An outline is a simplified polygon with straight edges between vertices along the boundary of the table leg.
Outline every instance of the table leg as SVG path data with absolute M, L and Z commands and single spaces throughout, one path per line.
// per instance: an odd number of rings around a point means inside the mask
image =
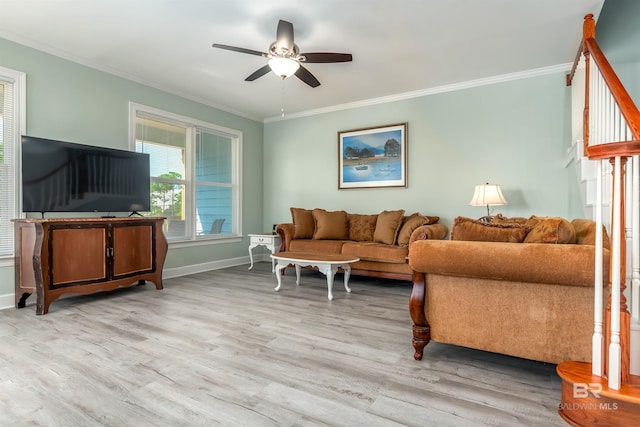
M 348 285 L 349 277 L 350 279 L 351 268 L 349 264 L 345 264 L 341 266 L 344 272 L 344 284 L 346 292 L 350 293 L 352 291 L 351 290 Z
M 275 272 L 275 261 L 272 257 L 272 273 Z M 278 251 L 275 250 L 275 246 L 271 248 L 271 250 L 272 254 L 274 254 Z
M 253 266 L 254 263 L 252 253 L 252 249 L 258 245 L 250 245 L 248 250 L 250 259 L 250 267 L 247 269 L 250 270 L 254 267 Z
M 296 278 L 296 285 L 297 287 L 300 283 L 301 272 L 302 266 L 299 264 L 295 264 Z
M 282 273 L 283 269 L 288 265 L 279 264 L 281 263 L 279 261 L 276 267 L 275 273 L 277 281 L 277 286 L 274 290 L 278 292 L 281 287 L 281 286 L 282 280 L 281 282 Z
M 327 278 L 328 298 L 328 300 L 333 300 L 333 294 L 332 292 L 335 273 L 337 272 L 338 267 L 336 266 L 331 265 L 330 265 L 323 266 L 322 271 L 325 274 Z

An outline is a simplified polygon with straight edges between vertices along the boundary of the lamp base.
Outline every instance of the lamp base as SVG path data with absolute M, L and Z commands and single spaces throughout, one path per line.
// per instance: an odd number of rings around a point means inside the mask
M 493 217 L 489 215 L 488 215 L 478 218 L 478 221 L 489 223 L 493 221 L 492 220 Z

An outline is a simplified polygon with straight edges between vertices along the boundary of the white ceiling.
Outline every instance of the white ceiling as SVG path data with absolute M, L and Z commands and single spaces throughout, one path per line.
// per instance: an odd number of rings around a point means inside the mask
M 447 85 L 566 64 L 573 61 L 581 38 L 583 16 L 588 13 L 598 16 L 604 0 L 268 0 L 0 0 L 0 37 L 42 50 L 68 59 L 247 117 L 260 120 L 279 117 L 284 92 L 284 107 L 287 114 L 314 111 L 347 104 L 364 104 L 378 99 L 425 91 Z M 302 52 L 341 52 L 353 54 L 353 63 L 305 65 L 322 82 L 318 88 L 311 88 L 293 76 L 283 82 L 271 72 L 253 82 L 243 81 L 250 74 L 267 63 L 265 58 L 212 48 L 211 43 L 226 44 L 265 52 L 276 37 L 276 28 L 279 18 L 293 22 L 296 42 Z

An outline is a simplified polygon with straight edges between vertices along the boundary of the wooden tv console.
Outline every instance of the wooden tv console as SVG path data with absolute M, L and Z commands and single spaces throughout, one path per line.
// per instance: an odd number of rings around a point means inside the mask
M 39 219 L 13 219 L 15 236 L 15 308 L 24 308 L 27 299 L 32 293 L 36 293 L 36 314 L 46 314 L 51 303 L 64 294 L 73 293 L 85 295 L 144 283 L 148 280 L 154 283 L 157 289 L 162 289 L 162 271 L 167 251 L 167 242 L 162 230 L 164 218 L 160 217 L 122 218 Z

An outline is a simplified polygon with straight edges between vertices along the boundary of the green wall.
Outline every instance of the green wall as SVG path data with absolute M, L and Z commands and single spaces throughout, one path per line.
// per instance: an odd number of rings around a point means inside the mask
M 262 212 L 263 186 L 260 178 L 263 172 L 263 124 L 140 84 L 81 65 L 0 38 L 0 66 L 27 73 L 27 131 L 29 135 L 109 147 L 128 149 L 128 103 L 131 101 L 238 130 L 243 131 L 243 188 L 242 215 L 244 233 L 257 232 L 262 230 L 263 217 Z M 170 268 L 184 267 L 190 265 L 247 256 L 248 238 L 242 242 L 219 244 L 169 250 L 165 267 Z M 0 268 L 0 278 L 11 278 L 0 282 L 0 296 L 13 293 L 13 267 Z
M 354 213 L 375 213 L 385 210 L 402 208 L 407 211 L 440 216 L 441 222 L 449 226 L 456 215 L 479 217 L 487 213 L 484 208 L 468 206 L 475 185 L 487 182 L 500 184 L 508 204 L 493 210 L 510 216 L 557 215 L 569 218 L 583 216 L 574 169 L 566 167 L 564 159 L 571 141 L 570 88 L 565 87 L 565 72 L 556 73 L 415 98 L 384 104 L 266 123 L 264 133 L 265 166 L 265 180 L 264 227 L 280 222 L 290 222 L 289 207 L 341 209 Z M 396 123 L 408 122 L 408 188 L 364 189 L 338 190 L 338 163 L 337 133 L 341 131 Z
M 640 1 L 634 0 L 606 0 L 596 27 L 596 41 L 606 56 L 631 97 L 635 100 L 636 105 L 640 105 L 640 26 L 637 21 L 640 16 Z

